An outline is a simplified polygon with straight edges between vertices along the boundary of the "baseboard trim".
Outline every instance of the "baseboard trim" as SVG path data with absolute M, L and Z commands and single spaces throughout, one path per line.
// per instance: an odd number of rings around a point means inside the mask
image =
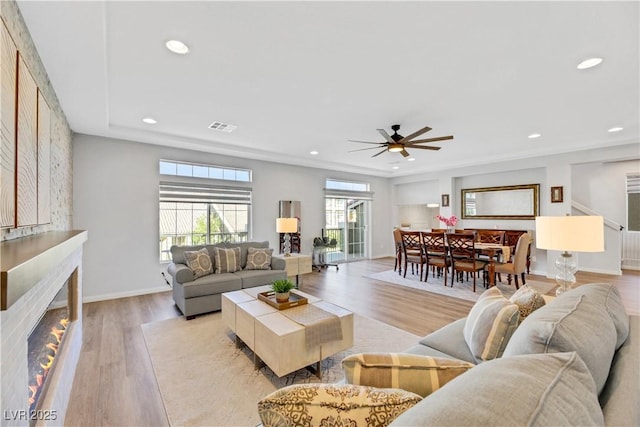
M 169 291 L 172 289 L 168 286 L 162 286 L 160 287 L 150 288 L 139 290 L 106 294 L 91 296 L 83 297 L 83 303 L 88 303 L 116 299 L 136 296 Z

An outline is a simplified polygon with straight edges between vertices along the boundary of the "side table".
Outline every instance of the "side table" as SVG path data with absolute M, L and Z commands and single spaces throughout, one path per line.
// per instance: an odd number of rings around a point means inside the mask
M 274 257 L 284 260 L 286 265 L 285 269 L 288 277 L 296 276 L 296 289 L 299 284 L 299 275 L 303 274 L 312 273 L 312 259 L 311 255 L 300 254 L 296 253 L 292 253 L 290 256 L 286 256 L 283 254 L 274 255 Z

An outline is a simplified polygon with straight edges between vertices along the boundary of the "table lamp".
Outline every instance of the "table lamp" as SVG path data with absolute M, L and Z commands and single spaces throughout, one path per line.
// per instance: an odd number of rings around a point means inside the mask
M 291 238 L 290 233 L 298 233 L 298 218 L 276 218 L 276 231 L 279 233 L 284 233 L 284 239 L 283 252 L 285 256 L 290 256 L 291 252 Z
M 571 289 L 576 281 L 574 274 L 577 270 L 577 262 L 570 252 L 604 252 L 604 221 L 602 216 L 541 216 L 535 218 L 536 232 L 536 246 L 541 249 L 563 251 L 556 261 L 558 272 L 555 277 L 559 286 L 556 292 L 556 297 Z

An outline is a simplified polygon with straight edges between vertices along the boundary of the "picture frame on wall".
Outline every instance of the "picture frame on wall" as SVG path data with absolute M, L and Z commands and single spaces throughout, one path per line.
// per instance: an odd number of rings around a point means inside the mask
M 559 203 L 563 202 L 563 187 L 561 186 L 554 186 L 556 187 L 551 187 L 551 203 Z
M 441 205 L 444 207 L 449 207 L 450 203 L 449 198 L 449 194 L 442 194 L 441 199 Z

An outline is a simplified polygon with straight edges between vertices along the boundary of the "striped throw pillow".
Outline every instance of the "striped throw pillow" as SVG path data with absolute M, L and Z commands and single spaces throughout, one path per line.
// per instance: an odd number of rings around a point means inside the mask
M 214 247 L 215 269 L 215 274 L 228 273 L 232 273 L 241 270 L 241 260 L 240 249 L 239 247 L 233 248 L 222 248 Z
M 473 364 L 455 359 L 441 358 L 405 353 L 361 353 L 348 356 L 342 362 L 342 366 L 345 373 L 345 382 L 351 384 L 383 388 L 399 388 L 425 397 L 441 387 L 448 382 L 475 366 Z
M 466 320 L 463 330 L 463 335 L 466 343 L 477 362 L 500 358 L 511 336 L 518 325 L 520 313 L 518 305 L 511 302 L 505 298 L 497 287 L 492 287 L 483 293 L 473 306 Z

